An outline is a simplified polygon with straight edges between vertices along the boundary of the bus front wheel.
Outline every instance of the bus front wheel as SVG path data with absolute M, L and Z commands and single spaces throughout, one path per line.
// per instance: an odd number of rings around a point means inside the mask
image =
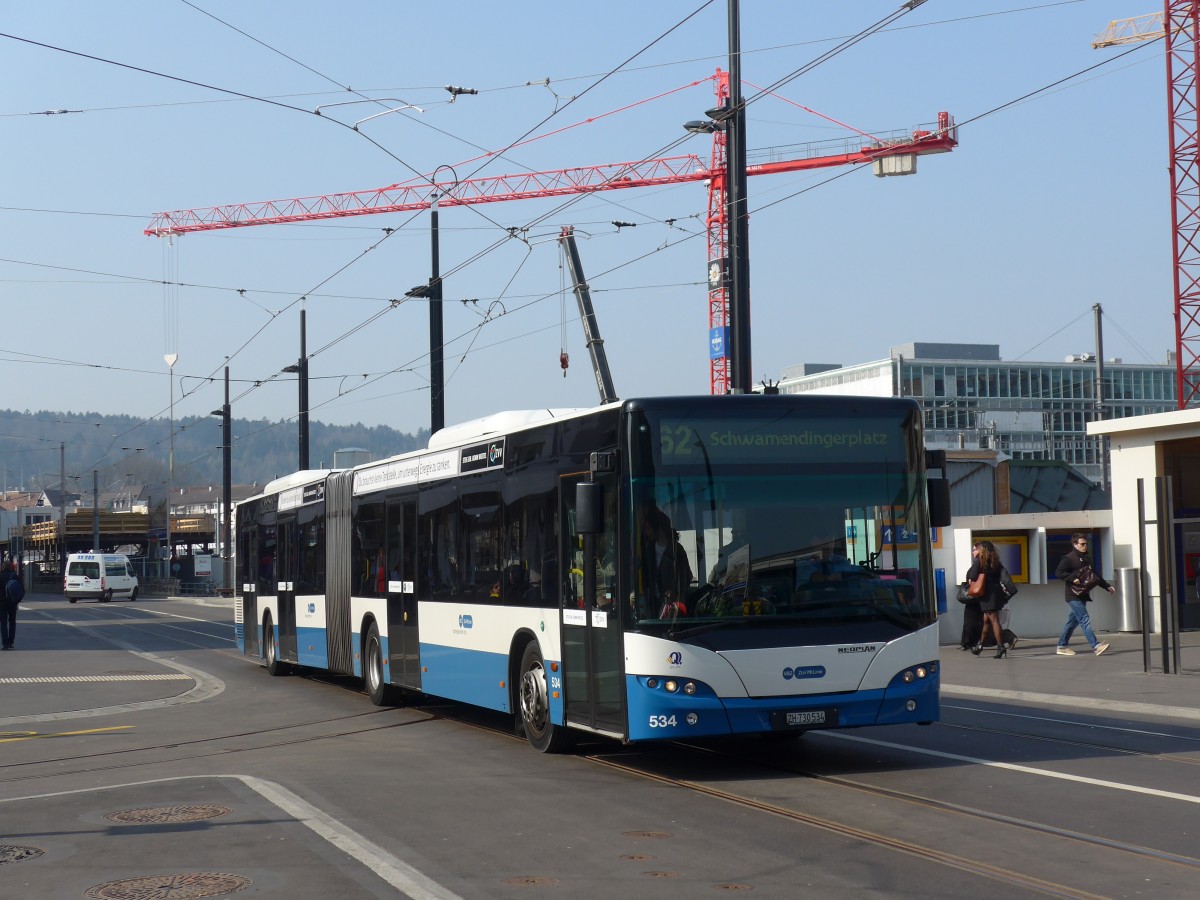
M 537 751 L 553 753 L 561 752 L 570 746 L 570 736 L 566 729 L 551 722 L 548 689 L 544 661 L 536 642 L 531 641 L 524 649 L 520 668 L 519 693 L 519 707 L 521 720 L 527 739 Z

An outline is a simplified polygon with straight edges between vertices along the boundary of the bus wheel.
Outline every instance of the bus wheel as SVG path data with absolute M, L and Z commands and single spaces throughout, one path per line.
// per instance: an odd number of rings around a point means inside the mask
M 569 747 L 571 742 L 570 735 L 564 727 L 554 725 L 550 719 L 549 698 L 544 661 L 536 642 L 531 641 L 524 649 L 520 669 L 519 694 L 520 714 L 526 737 L 537 751 L 554 753 L 561 752 Z
M 373 704 L 377 706 L 395 705 L 398 700 L 398 689 L 387 683 L 381 642 L 376 624 L 372 623 L 368 631 L 364 655 L 364 679 L 367 692 Z
M 278 653 L 274 637 L 274 631 L 272 618 L 268 612 L 263 621 L 263 646 L 267 672 L 273 676 L 279 676 L 287 674 L 289 670 L 287 665 L 281 662 L 278 657 Z

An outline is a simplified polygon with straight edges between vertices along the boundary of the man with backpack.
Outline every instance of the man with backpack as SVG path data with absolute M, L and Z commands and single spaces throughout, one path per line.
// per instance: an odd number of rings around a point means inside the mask
M 15 638 L 17 608 L 24 595 L 24 587 L 15 562 L 10 562 L 0 570 L 0 649 L 12 651 Z

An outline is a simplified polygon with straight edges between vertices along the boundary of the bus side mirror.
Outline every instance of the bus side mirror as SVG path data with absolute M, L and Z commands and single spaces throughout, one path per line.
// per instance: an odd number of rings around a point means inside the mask
M 950 483 L 946 478 L 927 479 L 927 488 L 930 522 L 932 527 L 950 527 L 952 517 L 951 512 Z
M 598 534 L 604 531 L 603 514 L 603 486 L 597 482 L 579 482 L 576 486 L 576 531 L 580 534 Z

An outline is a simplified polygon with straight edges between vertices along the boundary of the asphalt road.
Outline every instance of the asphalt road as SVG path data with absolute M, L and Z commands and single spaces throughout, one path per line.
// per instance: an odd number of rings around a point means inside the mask
M 700 746 L 587 744 L 564 756 L 537 755 L 501 716 L 419 698 L 402 708 L 374 708 L 353 680 L 272 676 L 234 651 L 230 607 L 217 601 L 156 600 L 68 605 L 60 596 L 32 595 L 21 605 L 16 650 L 0 655 L 0 897 L 199 897 L 241 894 L 269 897 L 568 897 L 679 898 L 747 892 L 764 897 L 1195 897 L 1200 879 L 1200 679 L 1142 673 L 1140 636 L 1109 636 L 1114 648 L 1102 657 L 1055 657 L 1052 642 L 1023 643 L 1004 661 L 943 649 L 943 720 L 934 726 L 812 733 L 795 741 L 738 740 Z

